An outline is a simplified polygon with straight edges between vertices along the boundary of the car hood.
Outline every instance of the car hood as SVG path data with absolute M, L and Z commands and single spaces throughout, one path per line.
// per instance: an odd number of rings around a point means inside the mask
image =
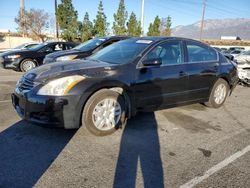
M 75 55 L 87 53 L 85 51 L 75 50 L 77 49 L 72 49 L 70 50 L 66 50 L 52 53 L 47 55 L 46 57 L 50 58 L 54 58 L 52 59 L 57 58 L 63 56 L 71 55 Z
M 24 53 L 27 54 L 27 53 L 31 53 L 31 50 L 28 50 L 25 49 L 21 50 L 12 50 L 1 53 L 1 56 L 5 56 L 17 54 L 21 54 L 20 55 Z
M 76 60 L 72 61 L 58 62 L 51 64 L 45 64 L 34 69 L 28 72 L 24 75 L 24 77 L 35 82 L 46 82 L 49 80 L 66 76 L 75 75 L 82 75 L 88 77 L 105 77 L 109 75 L 114 73 L 115 70 L 118 65 L 114 64 L 109 64 L 109 63 L 91 60 Z

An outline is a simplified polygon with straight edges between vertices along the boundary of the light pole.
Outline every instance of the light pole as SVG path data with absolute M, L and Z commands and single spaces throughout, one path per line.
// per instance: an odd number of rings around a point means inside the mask
M 20 0 L 20 17 L 21 27 L 23 34 L 22 32 L 24 38 L 25 33 L 24 28 L 25 28 L 24 23 L 25 25 L 25 21 L 24 18 L 25 20 L 24 11 L 25 11 L 24 4 L 24 0 Z
M 59 38 L 58 26 L 57 19 L 57 0 L 55 0 L 55 21 L 56 33 L 56 37 L 58 41 Z
M 141 3 L 141 27 L 142 31 L 141 36 L 145 35 L 144 34 L 144 0 L 142 0 Z
M 206 5 L 206 0 L 203 0 L 203 4 L 202 17 L 201 21 L 200 34 L 200 41 L 202 38 L 203 29 L 204 25 L 204 20 Z

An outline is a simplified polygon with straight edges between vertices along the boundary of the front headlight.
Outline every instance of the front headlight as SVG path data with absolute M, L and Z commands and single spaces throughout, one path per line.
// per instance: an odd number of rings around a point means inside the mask
M 86 78 L 84 77 L 79 75 L 75 75 L 73 76 L 69 76 L 61 78 L 51 81 L 39 89 L 38 93 L 36 94 L 41 95 L 45 95 L 58 96 L 62 96 L 67 94 L 69 90 L 79 82 Z
M 6 58 L 9 59 L 15 59 L 20 57 L 20 55 L 16 55 L 18 54 L 14 55 L 10 55 L 4 57 Z
M 72 60 L 76 57 L 78 56 L 76 55 L 67 55 L 69 56 L 64 56 L 56 58 L 56 61 L 63 61 Z

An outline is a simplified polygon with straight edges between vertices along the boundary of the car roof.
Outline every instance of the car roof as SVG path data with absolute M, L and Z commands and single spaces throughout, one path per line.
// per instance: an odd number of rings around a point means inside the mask
M 78 44 L 76 42 L 72 42 L 62 41 L 48 41 L 50 42 L 45 42 L 41 44 L 47 45 L 54 44 Z
M 197 42 L 201 42 L 199 41 L 188 38 L 179 37 L 171 36 L 145 36 L 143 37 L 135 37 L 132 39 L 137 40 L 150 40 L 154 42 L 166 40 L 174 40 L 172 39 L 181 40 L 189 40 Z
M 125 39 L 132 38 L 130 36 L 120 35 L 116 35 L 112 36 L 108 36 L 98 37 L 95 38 L 99 39 L 97 38 L 101 39 L 105 39 L 107 40 L 114 39 Z

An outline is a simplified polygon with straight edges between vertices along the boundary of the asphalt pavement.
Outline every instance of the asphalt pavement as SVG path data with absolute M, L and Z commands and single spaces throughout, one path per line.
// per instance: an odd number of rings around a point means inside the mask
M 15 84 L 22 74 L 12 71 L 0 69 L 0 187 L 99 187 L 154 187 L 239 187 L 250 188 L 250 102 L 249 98 L 250 88 L 238 86 L 226 102 L 224 106 L 218 109 L 212 109 L 199 104 L 175 108 L 149 113 L 139 113 L 129 121 L 126 127 L 109 136 L 103 137 L 98 137 L 91 135 L 84 126 L 77 130 L 71 130 L 44 128 L 22 121 L 15 112 L 10 101 L 10 93 L 14 90 Z

